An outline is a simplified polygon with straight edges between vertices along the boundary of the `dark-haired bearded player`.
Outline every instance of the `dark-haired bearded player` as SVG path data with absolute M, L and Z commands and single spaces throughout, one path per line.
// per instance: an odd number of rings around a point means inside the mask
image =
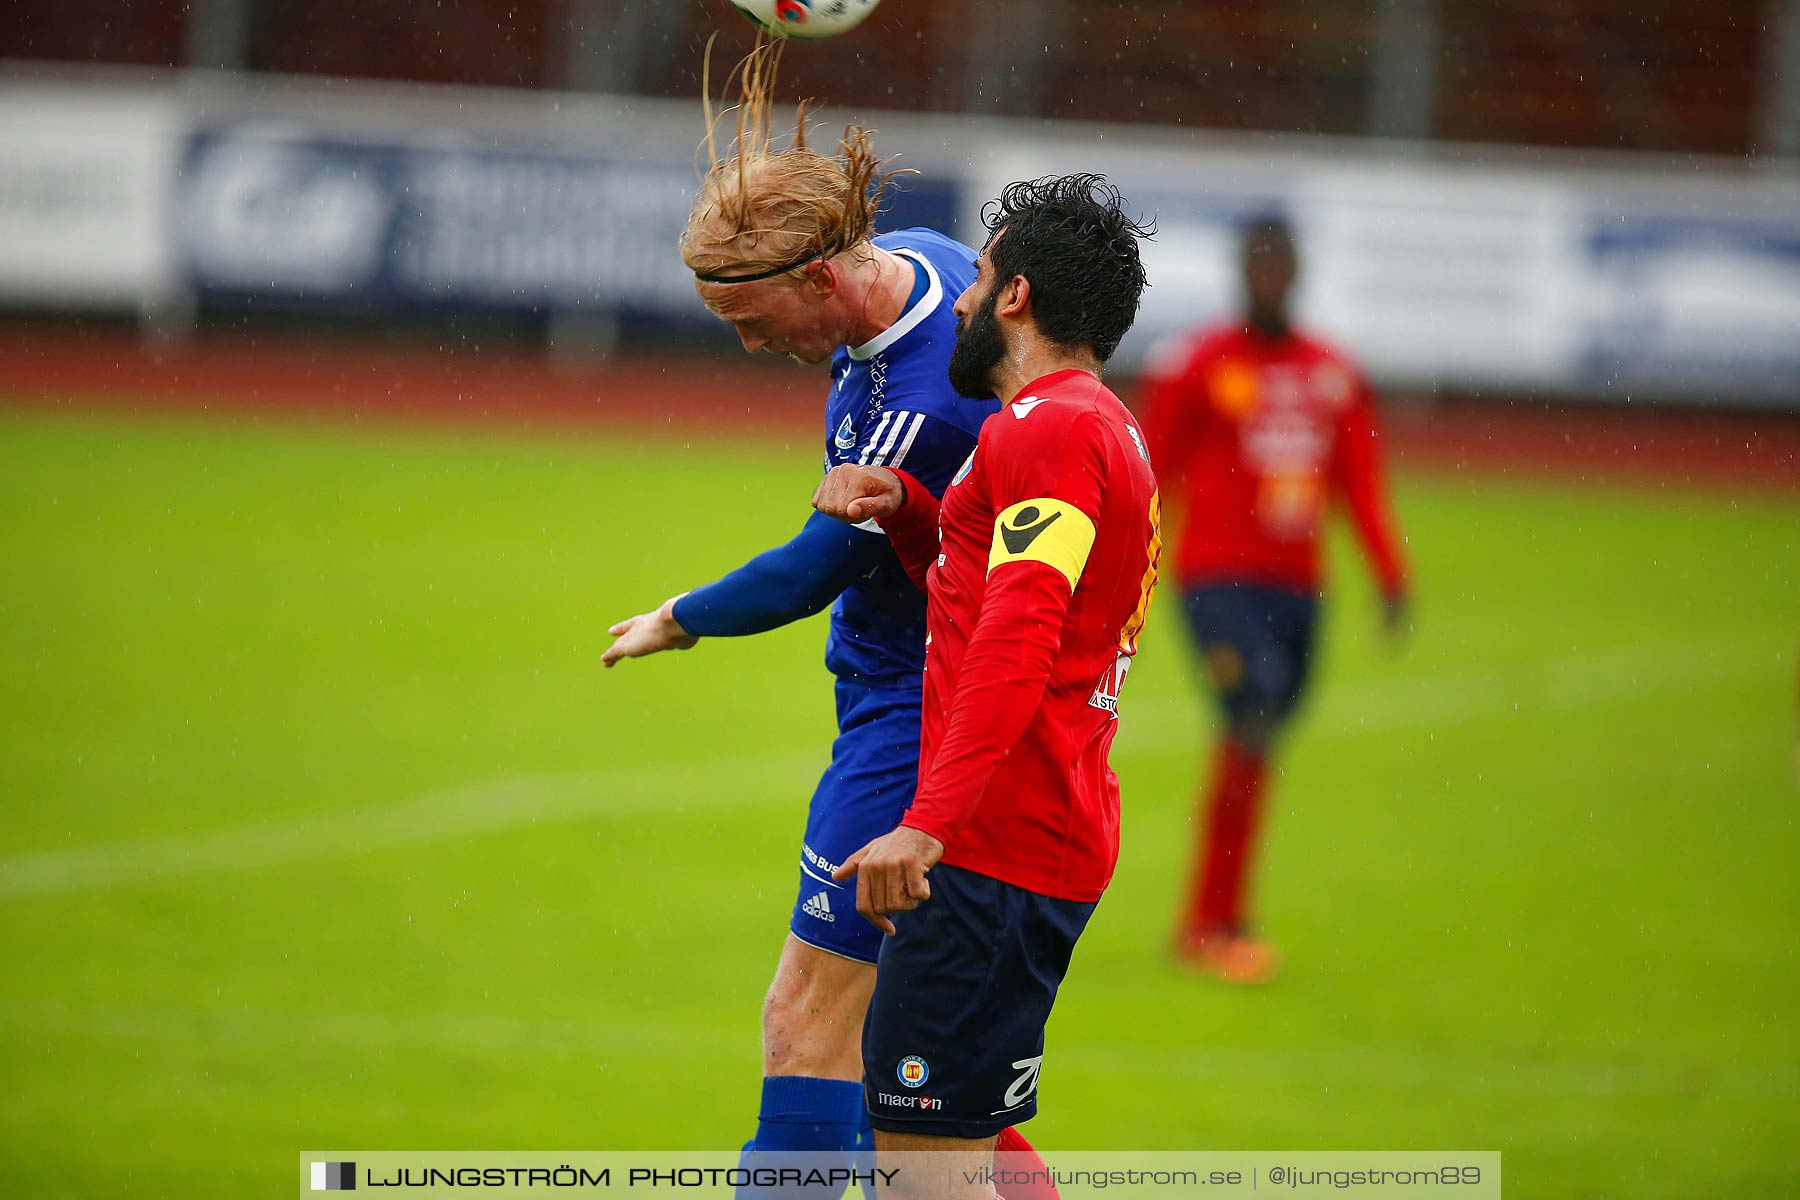
M 1125 216 L 1118 192 L 1096 175 L 1012 184 L 984 216 L 991 231 L 973 283 L 957 301 L 958 339 L 950 361 L 951 383 L 964 395 L 997 394 L 1004 407 L 983 424 L 975 451 L 939 501 L 906 471 L 849 465 L 831 471 L 813 498 L 818 510 L 847 521 L 879 520 L 911 577 L 927 590 L 927 647 L 919 787 L 899 827 L 852 854 L 836 875 L 856 878 L 858 911 L 885 932 L 863 1038 L 864 1085 L 880 1151 L 946 1151 L 963 1160 L 935 1196 L 990 1197 L 1010 1186 L 985 1174 L 1000 1131 L 1035 1116 L 1046 1021 L 1078 938 L 1112 875 L 1118 850 L 1119 786 L 1106 758 L 1117 727 L 1117 701 L 1155 585 L 1159 549 L 1157 488 L 1143 439 L 1127 409 L 1097 377 L 1134 318 L 1145 282 L 1138 244 L 1146 232 Z

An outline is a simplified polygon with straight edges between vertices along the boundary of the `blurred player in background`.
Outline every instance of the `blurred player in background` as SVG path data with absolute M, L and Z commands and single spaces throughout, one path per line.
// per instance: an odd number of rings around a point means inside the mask
M 882 936 L 854 913 L 854 891 L 832 874 L 853 852 L 896 825 L 915 794 L 920 733 L 926 604 L 878 526 L 849 526 L 813 512 L 793 539 L 713 582 L 613 625 L 603 664 L 694 645 L 701 637 L 751 636 L 833 607 L 824 659 L 835 677 L 839 737 L 809 807 L 789 932 L 763 1010 L 764 1080 L 757 1133 L 745 1152 L 848 1151 L 871 1142 L 861 1080 L 860 1040 Z M 824 428 L 824 464 L 902 465 L 936 495 L 975 448 L 976 433 L 997 404 L 958 395 L 947 378 L 956 325 L 952 304 L 974 279 L 974 250 L 925 228 L 875 235 L 874 223 L 885 182 L 865 129 L 849 128 L 834 158 L 807 149 L 804 108 L 793 145 L 776 150 L 769 130 L 775 56 L 762 46 L 744 62 L 736 138 L 723 156 L 708 137 L 712 163 L 690 215 L 681 249 L 704 305 L 735 328 L 746 351 L 782 354 L 806 365 L 831 364 Z
M 1247 894 L 1271 754 L 1304 689 L 1314 644 L 1321 582 L 1321 533 L 1327 506 L 1342 500 L 1379 581 L 1386 633 L 1397 636 L 1407 623 L 1407 577 L 1389 505 L 1371 393 L 1357 366 L 1345 355 L 1292 328 L 1290 302 L 1298 267 L 1294 237 L 1285 219 L 1263 218 L 1247 226 L 1241 247 L 1246 317 L 1184 339 L 1156 357 L 1143 398 L 1145 429 L 1172 513 L 1185 508 L 1175 568 L 1190 627 L 1226 720 L 1201 802 L 1207 817 L 1177 935 L 1176 952 L 1183 962 L 1232 982 L 1255 983 L 1272 978 L 1279 966 L 1274 948 L 1251 936 Z
M 998 394 L 1007 404 L 981 428 L 978 446 L 943 495 L 905 469 L 855 465 L 834 467 L 815 494 L 815 507 L 847 521 L 881 520 L 910 576 L 930 593 L 920 784 L 902 822 L 850 856 L 837 875 L 856 875 L 857 909 L 886 932 L 864 1035 L 865 1085 L 881 1151 L 931 1150 L 964 1157 L 933 1196 L 993 1197 L 983 1171 L 1006 1127 L 1035 1116 L 1046 1021 L 1079 936 L 1112 875 L 1118 854 L 1119 793 L 1107 756 L 1117 728 L 1117 702 L 1155 586 L 1160 548 L 1156 483 L 1142 437 L 1127 409 L 1098 378 L 1135 316 L 1145 284 L 1137 226 L 1124 214 L 1118 192 L 1097 175 L 1012 184 L 984 216 L 991 231 L 976 281 L 955 304 L 960 321 L 950 377 L 964 395 Z

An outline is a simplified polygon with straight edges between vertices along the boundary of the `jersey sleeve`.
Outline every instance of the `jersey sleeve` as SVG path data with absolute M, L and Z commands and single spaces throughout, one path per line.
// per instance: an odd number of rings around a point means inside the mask
M 939 500 L 923 483 L 904 469 L 896 469 L 895 473 L 905 490 L 905 501 L 899 511 L 881 520 L 878 528 L 887 534 L 894 550 L 909 578 L 922 591 L 927 590 L 927 574 L 940 550 Z
M 688 593 L 673 605 L 673 616 L 689 634 L 705 637 L 744 636 L 764 632 L 816 613 L 832 602 L 845 588 L 889 559 L 889 548 L 882 537 L 814 512 L 792 540 L 760 555 L 720 579 Z
M 1060 416 L 1052 411 L 1034 412 L 1014 427 L 1004 409 L 998 433 L 978 451 L 997 517 L 982 605 L 966 648 L 942 738 L 902 823 L 927 833 L 948 846 L 975 811 L 998 764 L 1024 734 L 1041 706 L 1055 654 L 1061 644 L 1068 607 L 1094 541 L 1105 477 L 1105 429 L 1099 416 L 1090 411 L 1025 429 L 1030 420 Z
M 998 513 L 989 568 L 990 591 L 1003 567 L 1016 563 L 1035 563 L 1056 569 L 1071 593 L 1082 571 L 1099 517 L 1107 469 L 1107 428 L 1100 414 L 1073 401 L 1051 400 L 1021 418 L 1010 408 L 989 425 L 992 433 L 980 454 L 990 502 Z
M 1346 503 L 1356 534 L 1370 560 L 1384 594 L 1394 596 L 1405 592 L 1406 572 L 1389 499 L 1383 455 L 1371 390 L 1359 376 L 1339 420 L 1332 467 L 1333 486 Z

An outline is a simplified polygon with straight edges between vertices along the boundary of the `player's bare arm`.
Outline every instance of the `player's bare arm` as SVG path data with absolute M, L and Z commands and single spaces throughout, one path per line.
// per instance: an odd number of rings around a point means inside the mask
M 887 914 L 914 910 L 931 895 L 927 874 L 943 855 L 944 843 L 922 831 L 902 825 L 862 847 L 832 874 L 840 883 L 855 874 L 857 882 L 856 911 L 886 934 L 892 935 L 896 929 Z
M 827 473 L 815 491 L 811 504 L 817 511 L 852 524 L 890 516 L 904 505 L 906 497 L 904 486 L 895 472 L 882 467 L 842 464 Z
M 602 654 L 601 665 L 609 669 L 625 658 L 642 657 L 668 650 L 684 650 L 693 647 L 699 639 L 685 630 L 673 615 L 673 607 L 681 594 L 667 599 L 656 611 L 635 615 L 609 626 L 608 634 L 616 639 Z

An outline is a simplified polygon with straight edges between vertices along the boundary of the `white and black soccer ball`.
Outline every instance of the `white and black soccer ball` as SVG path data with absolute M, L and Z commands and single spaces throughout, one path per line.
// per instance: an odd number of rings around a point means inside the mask
M 876 8 L 880 0 L 731 0 L 732 5 L 749 20 L 773 35 L 801 39 L 816 39 L 838 35 L 856 27 Z

